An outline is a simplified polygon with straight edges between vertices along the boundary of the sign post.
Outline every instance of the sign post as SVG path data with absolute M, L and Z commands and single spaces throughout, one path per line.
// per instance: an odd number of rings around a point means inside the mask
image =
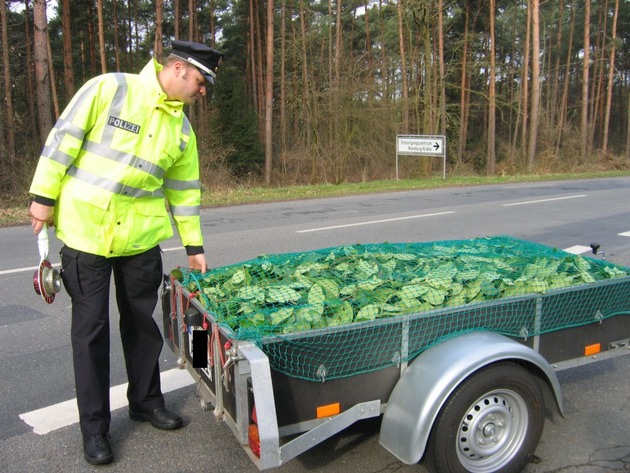
M 398 160 L 400 155 L 426 156 L 433 157 L 443 157 L 443 179 L 446 179 L 446 137 L 443 135 L 397 135 L 396 152 L 396 180 L 399 180 L 399 167 Z

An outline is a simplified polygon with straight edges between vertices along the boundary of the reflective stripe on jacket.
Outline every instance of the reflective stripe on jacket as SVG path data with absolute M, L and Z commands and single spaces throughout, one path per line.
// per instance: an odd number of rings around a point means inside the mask
M 32 194 L 56 200 L 54 221 L 58 238 L 71 248 L 103 256 L 122 256 L 136 254 L 153 247 L 174 234 L 167 209 L 167 203 L 183 244 L 188 247 L 203 245 L 199 219 L 200 197 L 199 170 L 196 137 L 183 110 L 184 103 L 177 101 L 168 101 L 158 82 L 156 74 L 163 67 L 152 59 L 139 74 L 111 73 L 99 76 L 87 82 L 76 94 L 50 132 L 40 158 L 30 190 Z

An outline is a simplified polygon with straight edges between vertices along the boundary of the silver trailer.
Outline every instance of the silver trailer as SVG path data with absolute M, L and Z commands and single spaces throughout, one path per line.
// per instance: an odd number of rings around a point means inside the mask
M 410 465 L 421 461 L 433 472 L 519 472 L 532 457 L 543 430 L 546 407 L 563 414 L 562 392 L 555 372 L 630 353 L 630 275 L 569 288 L 456 307 L 274 337 L 259 341 L 239 340 L 175 278 L 166 276 L 163 294 L 163 315 L 166 342 L 178 356 L 179 368 L 187 369 L 197 382 L 202 407 L 224 421 L 260 471 L 278 467 L 358 421 L 381 416 L 380 444 L 400 461 Z M 372 344 L 373 358 L 409 360 L 384 364 L 382 368 L 342 378 L 327 379 L 327 362 L 292 346 L 290 355 L 310 367 L 318 381 L 292 377 L 276 369 L 269 355 L 295 340 L 308 338 L 308 345 L 320 347 L 319 353 L 350 354 L 360 326 L 370 323 L 376 335 Z M 586 323 L 545 332 L 545 314 L 557 312 L 556 306 L 569 315 L 591 305 L 598 300 Z M 495 322 L 498 313 L 523 313 L 528 322 L 519 328 L 519 336 L 507 336 Z M 384 353 L 378 342 L 379 330 L 398 337 L 398 351 Z M 432 334 L 427 320 L 457 321 L 448 336 Z M 420 342 L 431 346 L 410 360 L 404 355 L 416 352 Z M 328 342 L 330 333 L 335 333 L 335 345 Z

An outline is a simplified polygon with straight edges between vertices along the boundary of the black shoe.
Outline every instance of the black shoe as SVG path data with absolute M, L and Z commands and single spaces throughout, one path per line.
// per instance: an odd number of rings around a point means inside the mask
M 105 464 L 112 462 L 113 458 L 113 454 L 109 440 L 109 434 L 97 434 L 83 437 L 84 456 L 87 462 L 94 465 Z
M 182 419 L 176 414 L 164 408 L 160 408 L 152 410 L 135 410 L 130 407 L 129 410 L 129 418 L 136 421 L 149 421 L 156 428 L 164 430 L 173 430 L 182 426 Z

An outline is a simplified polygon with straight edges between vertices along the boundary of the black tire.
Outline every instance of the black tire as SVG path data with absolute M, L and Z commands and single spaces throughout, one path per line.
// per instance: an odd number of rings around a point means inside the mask
M 425 466 L 433 473 L 518 473 L 531 460 L 543 430 L 545 418 L 543 393 L 535 377 L 521 366 L 514 363 L 497 363 L 482 369 L 468 377 L 451 395 L 441 410 L 431 431 L 425 458 Z

